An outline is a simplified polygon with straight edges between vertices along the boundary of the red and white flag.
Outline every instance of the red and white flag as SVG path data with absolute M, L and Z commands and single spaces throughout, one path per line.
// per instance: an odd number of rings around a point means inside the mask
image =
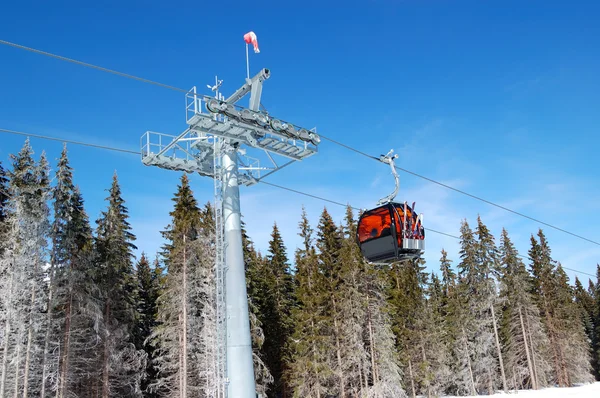
M 256 53 L 260 53 L 259 46 L 258 48 L 258 43 L 256 34 L 252 31 L 250 31 L 244 35 L 244 41 L 248 44 L 253 44 L 255 54 Z

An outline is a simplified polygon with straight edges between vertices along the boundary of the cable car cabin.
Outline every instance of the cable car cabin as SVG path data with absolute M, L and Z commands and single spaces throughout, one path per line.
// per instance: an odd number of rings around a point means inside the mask
M 402 204 L 390 202 L 381 206 L 363 213 L 358 221 L 357 238 L 363 256 L 371 263 L 388 263 L 419 258 L 424 249 L 424 230 L 421 220 L 406 203 Z

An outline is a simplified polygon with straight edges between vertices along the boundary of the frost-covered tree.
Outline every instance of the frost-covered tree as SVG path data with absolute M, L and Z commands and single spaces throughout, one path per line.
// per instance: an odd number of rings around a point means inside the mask
M 49 283 L 48 308 L 46 314 L 48 325 L 45 332 L 43 367 L 43 396 L 48 391 L 55 391 L 57 397 L 65 397 L 74 394 L 84 394 L 76 387 L 95 379 L 88 375 L 96 373 L 94 348 L 99 339 L 98 328 L 102 314 L 93 272 L 92 232 L 81 194 L 73 182 L 72 169 L 68 161 L 66 145 L 59 160 L 55 178 L 56 184 L 52 193 L 54 214 L 51 232 L 52 246 L 48 279 Z
M 184 174 L 174 198 L 174 208 L 170 213 L 172 220 L 163 233 L 167 242 L 164 248 L 163 256 L 166 267 L 166 274 L 158 301 L 157 324 L 151 336 L 156 355 L 154 361 L 158 374 L 156 380 L 150 384 L 150 390 L 162 397 L 185 397 L 215 396 L 217 385 L 215 362 L 217 341 L 214 263 L 214 233 L 209 228 L 213 225 L 210 221 L 209 208 L 200 209 L 190 187 L 188 177 Z
M 9 174 L 10 178 L 8 207 L 10 214 L 6 222 L 8 227 L 4 252 L 0 267 L 3 289 L 2 308 L 5 308 L 1 374 L 0 379 L 0 396 L 22 396 L 39 395 L 41 390 L 42 368 L 38 365 L 42 359 L 44 339 L 43 332 L 46 319 L 43 313 L 46 305 L 45 266 L 47 259 L 47 241 L 49 229 L 47 200 L 49 193 L 48 165 L 45 155 L 42 153 L 39 163 L 35 163 L 29 140 L 27 140 L 18 155 L 11 155 L 13 167 Z
M 259 309 L 257 316 L 264 334 L 264 341 L 261 352 L 266 365 L 274 379 L 273 385 L 268 393 L 268 397 L 275 397 L 284 394 L 288 389 L 284 376 L 285 372 L 285 359 L 287 355 L 287 342 L 291 332 L 291 311 L 294 300 L 294 289 L 293 278 L 282 237 L 276 224 L 274 224 L 266 258 L 258 264 L 262 269 L 259 283 L 263 285 L 258 299 Z
M 268 314 L 267 309 L 276 307 L 272 304 L 272 295 L 268 294 L 266 280 L 269 276 L 267 275 L 265 259 L 255 250 L 254 245 L 245 228 L 245 224 L 242 220 L 242 240 L 249 307 L 250 325 L 256 388 L 258 393 L 266 396 L 274 379 L 269 369 L 265 364 L 263 360 L 263 346 L 265 342 L 264 326 L 262 321 Z
M 421 392 L 421 382 L 427 378 L 426 373 L 428 373 L 427 364 L 422 369 L 419 365 L 428 361 L 423 359 L 423 347 L 425 343 L 423 325 L 421 319 L 425 309 L 425 297 L 424 292 L 427 282 L 427 275 L 424 271 L 424 261 L 419 261 L 414 264 L 408 263 L 393 263 L 388 270 L 389 278 L 389 300 L 391 311 L 393 330 L 396 337 L 396 343 L 403 369 L 405 386 L 413 398 Z
M 97 230 L 95 242 L 97 276 L 103 307 L 101 355 L 100 361 L 102 393 L 103 398 L 111 396 L 126 396 L 130 397 L 141 396 L 140 386 L 146 360 L 145 353 L 135 347 L 133 330 L 137 316 L 135 297 L 136 286 L 132 251 L 137 247 L 132 243 L 135 239 L 128 221 L 129 215 L 122 196 L 116 172 L 108 196 L 108 207 L 97 221 Z
M 7 174 L 0 161 L 0 242 L 3 242 L 4 241 L 3 237 L 6 230 L 5 222 L 8 216 L 9 187 Z M 2 255 L 2 248 L 3 244 L 0 243 L 0 256 Z
M 581 320 L 574 300 L 572 287 L 568 284 L 568 278 L 561 266 L 554 261 L 551 256 L 551 250 L 541 228 L 538 232 L 539 242 L 531 235 L 531 248 L 529 252 L 533 277 L 532 282 L 532 290 L 542 317 L 549 340 L 549 345 L 553 374 L 550 381 L 561 386 L 570 386 L 574 383 L 586 382 L 591 380 L 591 358 L 589 354 L 589 345 L 586 339 L 584 326 Z
M 437 275 L 432 272 L 431 281 L 427 288 L 426 293 L 427 298 L 425 304 L 423 313 L 420 319 L 422 338 L 422 344 L 420 348 L 421 354 L 421 363 L 420 363 L 422 394 L 429 396 L 427 397 L 439 396 L 445 393 L 449 386 L 452 378 L 451 363 L 451 346 L 450 335 L 444 313 L 444 295 L 441 281 Z
M 586 290 L 577 276 L 575 280 L 574 293 L 575 299 L 582 323 L 584 324 L 585 332 L 589 343 L 590 355 L 592 359 L 592 364 L 595 369 L 594 350 L 594 344 L 596 340 L 596 337 L 594 325 L 594 319 L 597 311 L 594 296 L 594 289 Z M 590 279 L 590 286 L 594 286 Z
M 594 334 L 595 339 L 592 343 L 593 349 L 593 354 L 592 363 L 595 369 L 596 373 L 597 379 L 600 380 L 600 265 L 597 264 L 596 279 L 596 284 L 590 283 L 590 291 L 594 297 L 595 305 L 594 321 L 593 321 L 595 333 Z
M 157 325 L 158 298 L 160 293 L 160 265 L 156 261 L 155 269 L 151 269 L 149 260 L 143 252 L 136 266 L 136 275 L 138 295 L 138 304 L 137 302 L 139 316 L 135 332 L 136 342 L 136 347 L 145 351 L 147 358 L 145 373 L 146 377 L 142 380 L 141 389 L 144 393 L 144 397 L 153 398 L 158 397 L 158 394 L 149 390 L 149 386 L 155 381 L 158 373 L 154 359 L 156 355 L 154 347 L 146 342 Z
M 479 215 L 477 221 L 478 224 L 476 232 L 478 237 L 478 252 L 479 272 L 483 275 L 482 288 L 487 288 L 487 291 L 484 290 L 480 296 L 485 300 L 488 307 L 488 315 L 491 320 L 493 333 L 495 342 L 497 365 L 494 366 L 499 368 L 503 390 L 507 393 L 508 389 L 504 364 L 500 342 L 498 328 L 498 317 L 495 308 L 498 304 L 497 288 L 495 278 L 498 274 L 499 262 L 499 254 L 493 236 L 487 227 L 482 221 Z
M 461 247 L 460 254 L 461 260 L 458 265 L 460 281 L 460 294 L 463 298 L 464 306 L 461 311 L 463 316 L 463 332 L 466 344 L 462 344 L 468 350 L 471 361 L 471 369 L 477 392 L 493 393 L 497 382 L 497 372 L 498 366 L 495 354 L 496 350 L 493 323 L 490 310 L 495 300 L 495 288 L 490 276 L 493 259 L 489 257 L 491 251 L 487 252 L 488 258 L 483 257 L 481 243 L 477 241 L 468 223 L 464 220 L 461 226 Z M 480 225 L 478 225 L 478 235 L 480 232 Z
M 540 313 L 531 293 L 531 283 L 530 276 L 524 264 L 519 257 L 517 251 L 509 237 L 507 231 L 503 229 L 501 239 L 500 251 L 501 295 L 503 302 L 503 342 L 508 380 L 514 389 L 530 388 L 537 389 L 547 385 L 547 379 L 550 368 L 548 361 L 548 340 L 540 317 Z
M 301 220 L 299 224 L 300 231 L 299 235 L 302 239 L 302 246 L 296 250 L 295 256 L 296 272 L 296 295 L 298 303 L 292 312 L 294 331 L 290 339 L 291 351 L 289 381 L 294 390 L 294 397 L 319 398 L 325 398 L 328 393 L 328 384 L 332 371 L 328 357 L 330 347 L 327 332 L 324 326 L 326 318 L 325 313 L 325 302 L 327 298 L 324 292 L 324 277 L 319 271 L 319 262 L 314 244 L 313 231 L 308 220 L 306 212 L 303 208 Z
M 382 304 L 373 297 L 375 286 L 369 284 L 365 272 L 364 263 L 359 255 L 355 242 L 356 230 L 356 222 L 351 208 L 347 207 L 344 222 L 341 228 L 341 243 L 337 260 L 339 267 L 335 278 L 339 278 L 337 288 L 339 308 L 337 316 L 340 325 L 339 332 L 341 351 L 342 367 L 345 383 L 345 393 L 349 396 L 358 396 L 363 393 L 368 392 L 370 383 L 377 388 L 383 387 L 377 373 L 378 365 L 384 366 L 385 356 L 378 357 L 377 352 L 381 345 L 375 344 L 375 339 L 380 336 L 374 335 L 379 332 L 380 320 L 377 304 Z
M 344 346 L 345 338 L 345 332 L 343 323 L 345 314 L 344 301 L 343 268 L 340 259 L 340 251 L 342 247 L 341 237 L 338 228 L 326 208 L 322 212 L 318 226 L 316 244 L 318 251 L 317 255 L 319 270 L 323 277 L 323 292 L 327 298 L 323 301 L 324 311 L 323 327 L 329 338 L 329 344 L 331 348 L 329 352 L 329 361 L 332 372 L 331 377 L 328 382 L 330 389 L 329 393 L 345 398 L 348 393 L 348 385 L 349 379 L 345 365 L 346 359 L 346 351 Z

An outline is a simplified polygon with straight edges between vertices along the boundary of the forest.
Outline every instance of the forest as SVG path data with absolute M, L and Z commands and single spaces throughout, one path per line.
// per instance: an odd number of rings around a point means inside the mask
M 243 239 L 257 388 L 263 396 L 316 398 L 403 397 L 457 395 L 488 395 L 501 390 L 565 387 L 600 380 L 600 282 L 570 281 L 540 228 L 531 235 L 526 259 L 520 257 L 506 229 L 496 238 L 481 219 L 461 222 L 459 260 L 454 264 L 442 249 L 436 272 L 428 273 L 424 262 L 373 267 L 364 261 L 354 239 L 358 215 L 348 208 L 344 220 L 334 220 L 324 207 L 317 225 L 310 225 L 305 209 L 298 209 L 298 233 L 304 243 L 293 253 L 288 253 L 276 223 L 265 227 L 273 230 L 266 254 L 258 251 L 244 229 Z M 194 397 L 213 397 L 216 390 L 213 361 L 216 354 L 214 257 L 215 251 L 213 208 L 209 201 L 202 205 L 190 188 L 189 177 L 183 173 L 174 194 L 169 223 L 162 232 L 164 244 L 160 252 L 134 256 L 136 236 L 128 221 L 128 210 L 116 173 L 110 183 L 105 209 L 93 223 L 86 212 L 84 199 L 76 184 L 66 146 L 53 169 L 43 151 L 37 160 L 28 139 L 18 154 L 10 155 L 10 164 L 0 165 L 0 397 Z

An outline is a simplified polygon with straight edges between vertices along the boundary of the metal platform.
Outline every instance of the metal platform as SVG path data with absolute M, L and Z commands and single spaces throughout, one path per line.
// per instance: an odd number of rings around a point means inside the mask
M 259 126 L 245 121 L 232 119 L 224 115 L 217 115 L 203 110 L 208 102 L 215 98 L 207 96 L 198 96 L 195 87 L 186 94 L 187 103 L 186 107 L 188 128 L 202 136 L 215 135 L 230 139 L 244 145 L 262 150 L 294 160 L 302 160 L 317 153 L 317 146 L 310 142 L 297 138 L 291 138 L 265 126 Z M 246 111 L 255 113 L 246 108 L 235 106 L 236 111 L 241 112 Z M 310 131 L 314 134 L 314 130 L 308 130 L 295 126 L 295 131 Z M 268 115 L 261 113 L 268 120 Z

